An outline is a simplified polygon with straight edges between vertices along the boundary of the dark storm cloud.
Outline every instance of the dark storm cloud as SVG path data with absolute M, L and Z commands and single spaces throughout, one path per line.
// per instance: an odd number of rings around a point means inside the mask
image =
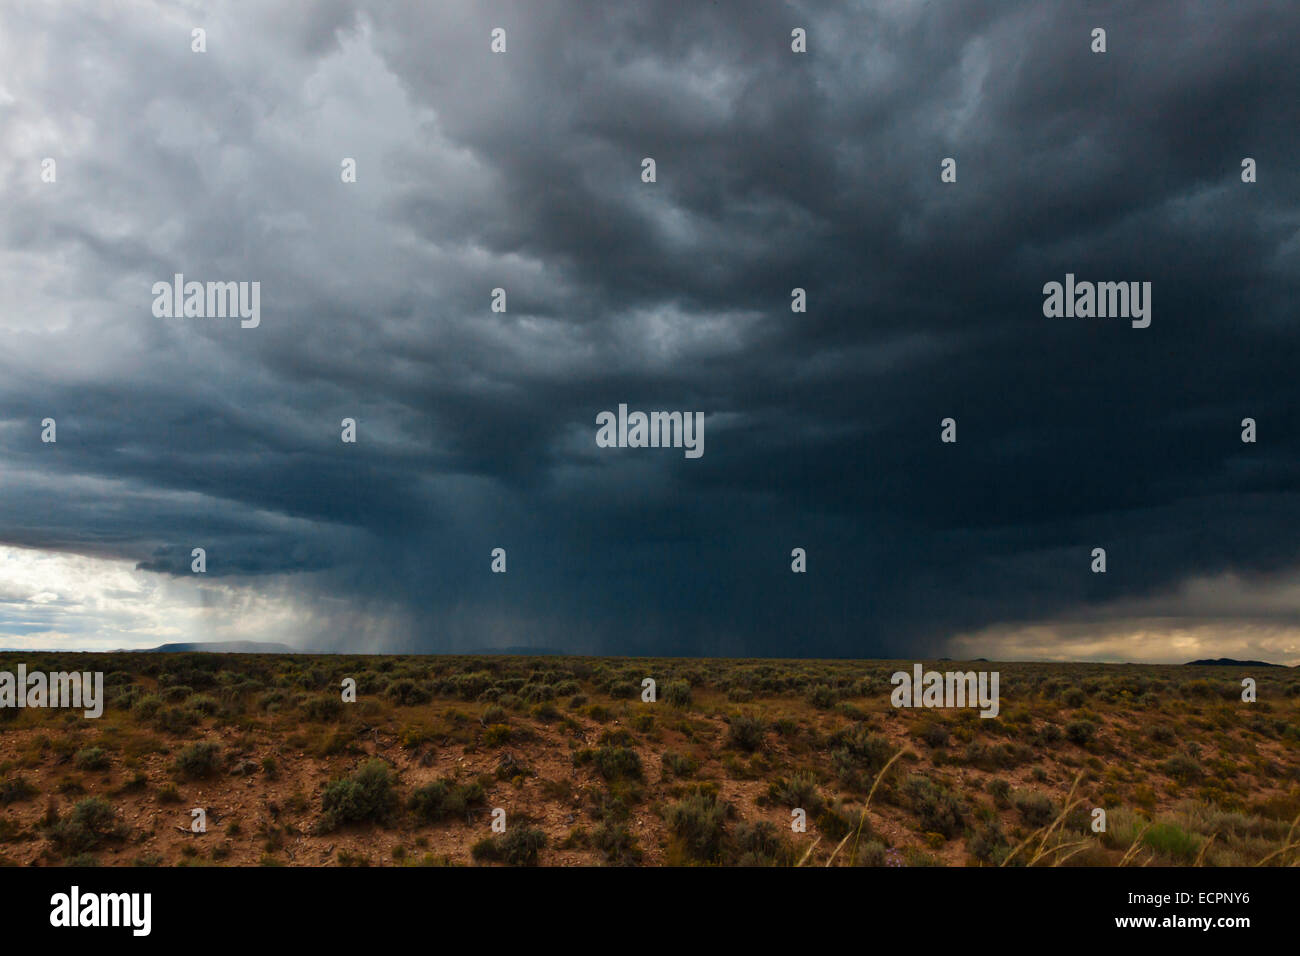
M 537 644 L 582 652 L 860 655 L 940 653 L 951 634 L 1128 609 L 1215 574 L 1285 576 L 1298 562 L 1295 296 L 1300 263 L 1298 12 L 1282 2 L 1194 10 L 1183 4 L 731 4 L 322 5 L 194 14 L 5 12 L 14 77 L 0 91 L 7 215 L 0 226 L 9 354 L 0 388 L 0 542 L 129 559 L 150 571 L 186 574 L 192 545 L 208 548 L 210 573 L 247 584 L 287 574 L 306 602 L 342 598 L 358 620 L 398 622 L 355 632 L 314 621 L 302 639 L 344 650 L 366 641 L 431 649 Z M 152 317 L 149 286 L 172 276 L 262 281 L 262 326 Z M 705 455 L 595 448 L 595 415 L 618 406 L 705 411 Z M 1153 323 L 1042 317 L 1042 285 L 1070 272 L 1082 279 L 1151 281 Z M 61 157 L 57 187 L 33 181 L 44 155 Z M 35 440 L 45 415 L 59 419 L 57 447 Z M 189 29 L 208 26 L 209 53 L 189 53 Z M 508 548 L 508 575 L 486 573 L 494 546 Z M 341 418 L 359 420 L 358 445 L 338 442 Z M 358 183 L 338 182 L 341 157 L 358 158 Z M 957 418 L 959 443 L 939 443 L 939 420 Z M 809 550 L 809 574 L 789 573 L 794 546 Z M 1260 443 L 1239 442 L 1244 416 L 1260 421 Z M 808 29 L 809 54 L 790 53 L 791 28 Z M 1242 157 L 1259 160 L 1260 182 L 1240 183 Z M 1095 546 L 1108 549 L 1108 574 L 1087 572 Z M 808 314 L 789 312 L 792 287 L 808 289 Z M 939 183 L 939 161 L 957 158 L 958 183 Z M 1093 26 L 1109 31 L 1105 56 L 1088 51 Z M 506 55 L 488 52 L 490 29 L 507 29 Z M 508 314 L 487 310 L 496 286 L 508 290 Z M 658 183 L 639 182 L 643 156 L 656 158 Z M 1209 599 L 1185 607 L 1193 620 L 1214 616 Z M 1294 603 L 1272 617 L 1300 625 Z

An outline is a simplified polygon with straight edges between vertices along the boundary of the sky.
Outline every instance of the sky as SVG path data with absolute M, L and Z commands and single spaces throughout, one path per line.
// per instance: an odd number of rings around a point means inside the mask
M 102 649 L 198 640 L 263 640 L 340 653 L 533 649 L 590 654 L 1176 661 L 1220 655 L 1300 664 L 1300 54 L 1300 8 L 1292 2 L 728 2 L 150 3 L 0 5 L 0 647 Z M 705 451 L 598 446 L 596 416 L 619 408 L 703 414 Z M 1077 280 L 1150 283 L 1150 321 L 1044 315 L 1044 285 Z M 261 321 L 155 315 L 155 282 L 259 282 Z M 506 573 L 491 571 L 493 548 L 505 548 Z

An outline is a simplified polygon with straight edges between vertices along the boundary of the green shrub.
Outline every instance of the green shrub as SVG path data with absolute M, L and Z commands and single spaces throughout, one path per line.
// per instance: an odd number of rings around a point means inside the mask
M 751 823 L 741 822 L 735 828 L 733 839 L 736 865 L 745 866 L 762 866 L 789 865 L 795 863 L 793 850 L 788 842 L 782 839 L 777 829 L 771 822 L 762 820 Z
M 74 765 L 78 770 L 87 771 L 98 771 L 106 769 L 110 763 L 107 753 L 100 747 L 89 747 L 78 751 L 74 758 Z
M 861 822 L 863 835 L 870 834 L 870 821 L 862 819 L 860 812 L 852 815 L 846 811 L 842 801 L 837 800 L 825 807 L 815 820 L 817 828 L 828 840 L 838 841 L 849 833 L 857 830 Z
M 1173 824 L 1160 822 L 1153 824 L 1143 835 L 1142 844 L 1166 856 L 1182 862 L 1194 862 L 1200 848 L 1200 839 Z
M 828 686 L 824 684 L 817 684 L 810 689 L 807 696 L 808 701 L 813 707 L 824 710 L 829 710 L 836 702 L 835 692 Z
M 909 778 L 904 788 L 904 797 L 918 817 L 923 831 L 939 833 L 949 838 L 959 835 L 962 829 L 963 815 L 961 804 L 950 792 L 936 785 L 927 778 L 915 775 Z
M 767 726 L 761 718 L 747 714 L 736 714 L 730 720 L 728 740 L 732 745 L 746 752 L 752 752 L 763 747 Z
M 642 853 L 634 836 L 622 822 L 605 821 L 591 835 L 591 844 L 603 853 L 607 862 L 616 863 L 634 863 L 640 861 Z
M 470 810 L 483 804 L 485 800 L 485 790 L 477 781 L 461 784 L 445 779 L 432 782 L 416 789 L 408 801 L 409 808 L 425 820 L 439 821 L 447 817 L 468 817 Z
M 554 700 L 557 694 L 556 688 L 549 684 L 538 682 L 531 682 L 523 686 L 518 694 L 527 704 L 536 704 Z
M 394 801 L 393 778 L 389 767 L 383 760 L 371 759 L 350 777 L 333 781 L 326 786 L 322 799 L 323 818 L 322 823 L 323 829 L 332 829 L 342 824 L 354 822 L 377 821 L 386 818 Z
M 514 866 L 535 866 L 538 861 L 539 852 L 546 847 L 547 840 L 544 832 L 537 828 L 525 827 L 515 827 L 503 835 L 484 838 L 473 845 L 470 852 L 476 861 L 499 861 Z
M 666 776 L 670 775 L 678 778 L 689 778 L 697 772 L 699 765 L 698 760 L 692 756 L 673 751 L 665 751 L 662 755 L 662 766 Z
M 1085 746 L 1094 739 L 1098 728 L 1096 724 L 1091 721 L 1079 719 L 1071 721 L 1065 726 L 1065 734 L 1069 741 L 1080 746 Z
M 193 695 L 188 699 L 187 704 L 188 708 L 204 716 L 214 716 L 220 709 L 220 705 L 217 700 L 207 695 Z
M 1154 724 L 1148 731 L 1148 735 L 1150 739 L 1158 743 L 1167 744 L 1173 743 L 1176 739 L 1176 733 L 1174 729 L 1168 725 L 1164 724 Z
M 673 680 L 668 683 L 664 691 L 665 699 L 670 705 L 680 708 L 686 708 L 691 705 L 691 685 L 686 680 Z
M 157 800 L 161 803 L 168 804 L 181 802 L 183 798 L 175 784 L 168 783 L 159 788 Z
M 1036 828 L 1048 825 L 1056 817 L 1056 808 L 1050 797 L 1044 794 L 1035 793 L 1017 794 L 1014 801 L 1015 807 L 1027 825 Z
M 20 776 L 0 780 L 0 804 L 7 804 L 26 800 L 35 794 L 35 790 L 25 778 Z
M 638 780 L 642 778 L 642 767 L 639 755 L 635 751 L 623 746 L 602 746 L 594 749 L 588 748 L 577 751 L 574 755 L 575 765 L 592 764 L 600 775 L 607 781 L 625 779 Z
M 967 848 L 973 858 L 981 862 L 996 865 L 1000 864 L 1011 848 L 996 821 L 988 821 L 972 834 L 967 841 Z
M 864 790 L 893 756 L 894 747 L 887 737 L 871 732 L 864 724 L 857 724 L 851 730 L 838 732 L 831 737 L 831 759 L 832 765 L 840 779 L 849 786 Z
M 89 797 L 78 802 L 68 819 L 52 821 L 49 831 L 50 838 L 63 853 L 83 853 L 93 849 L 106 840 L 124 838 L 126 831 L 117 821 L 117 813 L 107 801 L 99 797 Z
M 815 817 L 823 805 L 816 778 L 813 774 L 807 772 L 796 774 L 788 780 L 781 778 L 769 785 L 768 797 L 781 806 L 791 808 L 802 808 L 807 811 L 810 817 Z
M 859 844 L 853 861 L 855 866 L 870 867 L 882 867 L 886 865 L 886 848 L 878 841 L 872 840 Z
M 1199 780 L 1204 776 L 1199 764 L 1192 758 L 1184 754 L 1176 754 L 1158 765 L 1160 770 L 1171 777 L 1185 783 Z
M 168 708 L 159 709 L 154 718 L 154 725 L 159 731 L 179 736 L 186 734 L 200 721 L 200 716 L 197 711 L 186 708 Z
M 216 768 L 217 758 L 219 751 L 218 745 L 208 742 L 201 742 L 190 745 L 179 752 L 174 762 L 174 768 L 178 775 L 186 779 L 192 779 L 206 777 L 212 774 Z
M 988 781 L 986 788 L 992 797 L 996 807 L 1004 808 L 1010 805 L 1010 795 L 1011 789 L 1008 781 L 1001 778 L 993 778 Z
M 948 744 L 950 736 L 947 726 L 938 722 L 923 724 L 918 733 L 918 737 L 934 750 Z
M 624 680 L 617 680 L 610 683 L 607 690 L 609 696 L 616 699 L 631 699 L 639 696 L 640 690 L 637 684 L 633 682 Z
M 302 706 L 303 714 L 307 720 L 315 722 L 334 722 L 340 719 L 345 705 L 340 697 L 329 695 L 318 695 L 307 698 Z
M 162 698 L 157 695 L 151 694 L 139 698 L 131 705 L 132 715 L 138 718 L 147 720 L 155 717 L 162 705 Z
M 404 706 L 413 706 L 428 703 L 432 698 L 432 691 L 426 684 L 407 679 L 398 679 L 390 683 L 385 689 L 384 694 L 396 704 Z M 471 699 L 475 694 L 464 699 Z
M 716 793 L 702 788 L 693 791 L 680 801 L 668 806 L 665 811 L 665 820 L 670 830 L 681 842 L 686 853 L 692 858 L 702 862 L 717 862 L 720 857 L 724 838 L 727 807 L 718 802 Z

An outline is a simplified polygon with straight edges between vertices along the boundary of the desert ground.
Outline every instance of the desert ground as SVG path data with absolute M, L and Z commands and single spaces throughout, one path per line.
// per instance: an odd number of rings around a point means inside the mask
M 988 720 L 971 708 L 895 708 L 889 676 L 914 662 L 527 657 L 369 656 L 118 652 L 0 654 L 0 671 L 103 671 L 106 697 L 101 718 L 53 708 L 0 708 L 0 862 L 7 865 L 198 866 L 642 865 L 843 866 L 1276 866 L 1300 864 L 1300 672 L 1290 668 L 1018 663 L 925 662 L 938 671 L 995 670 L 1000 674 L 1000 714 Z M 1257 700 L 1242 701 L 1244 677 L 1255 679 Z M 642 700 L 645 678 L 655 681 L 655 701 Z

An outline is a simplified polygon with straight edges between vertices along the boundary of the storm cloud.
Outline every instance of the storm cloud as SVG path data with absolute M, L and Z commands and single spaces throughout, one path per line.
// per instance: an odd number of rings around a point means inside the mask
M 864 657 L 963 654 L 1157 660 L 1221 654 L 1300 662 L 1300 329 L 1300 12 L 1293 3 L 675 3 L 574 3 L 9 4 L 0 13 L 0 554 L 0 643 L 144 646 L 172 633 L 272 639 L 340 651 L 541 647 L 582 653 Z M 595 446 L 596 415 L 618 408 L 703 411 L 706 454 Z M 261 282 L 261 323 L 153 315 L 151 285 L 179 273 L 196 280 Z M 1043 285 L 1066 277 L 1152 283 L 1152 322 L 1043 316 Z M 50 555 L 67 556 L 68 582 L 104 573 L 152 613 L 106 611 L 105 598 L 41 584 Z M 190 575 L 191 548 L 207 550 L 207 576 Z M 791 573 L 791 549 L 806 548 L 808 573 Z M 357 444 L 340 442 L 341 419 L 357 420 Z M 507 549 L 508 573 L 488 569 L 495 547 Z M 940 442 L 940 420 L 952 417 L 958 442 Z M 1095 547 L 1107 550 L 1106 574 L 1089 570 Z M 807 54 L 791 51 L 793 29 L 807 30 Z M 957 182 L 940 182 L 944 158 L 957 160 Z M 57 443 L 41 442 L 43 419 L 57 420 Z M 792 289 L 806 289 L 807 312 L 791 312 Z M 507 290 L 508 312 L 490 310 L 494 288 Z M 1258 442 L 1240 440 L 1245 417 L 1257 420 Z M 357 182 L 341 182 L 343 159 L 356 159 Z M 1257 161 L 1258 182 L 1241 181 L 1245 157 Z M 1106 29 L 1107 52 L 1091 52 L 1095 27 Z M 192 29 L 205 29 L 207 52 L 192 52 Z

